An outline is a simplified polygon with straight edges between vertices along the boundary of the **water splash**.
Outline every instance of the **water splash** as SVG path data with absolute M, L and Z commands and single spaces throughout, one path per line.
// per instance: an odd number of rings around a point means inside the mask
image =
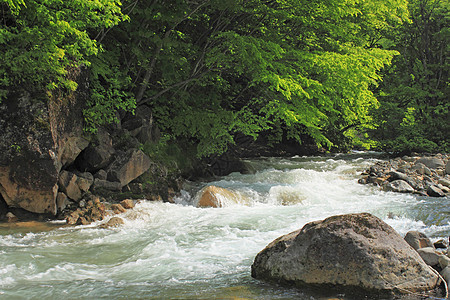
M 373 161 L 340 155 L 334 158 L 310 157 L 295 157 L 291 159 L 268 158 L 249 161 L 256 170 L 255 174 L 232 174 L 212 182 L 194 183 L 186 188 L 176 200 L 176 204 L 153 202 L 142 202 L 122 216 L 126 224 L 118 228 L 100 229 L 98 223 L 87 226 L 63 227 L 49 231 L 27 232 L 4 228 L 0 228 L 0 295 L 6 298 L 75 298 L 79 299 L 126 298 L 166 299 L 171 298 L 216 298 L 239 297 L 275 299 L 308 298 L 314 299 L 314 295 L 304 294 L 296 290 L 280 288 L 253 280 L 250 276 L 250 266 L 256 254 L 277 237 L 300 228 L 309 221 L 322 219 L 332 215 L 366 211 L 382 218 L 402 235 L 411 230 L 420 230 L 435 239 L 446 237 L 450 234 L 449 213 L 444 213 L 449 204 L 449 199 L 422 198 L 410 195 L 380 192 L 376 187 L 357 184 L 357 174 Z M 237 199 L 223 199 L 223 208 L 196 208 L 197 192 L 209 184 L 230 190 Z

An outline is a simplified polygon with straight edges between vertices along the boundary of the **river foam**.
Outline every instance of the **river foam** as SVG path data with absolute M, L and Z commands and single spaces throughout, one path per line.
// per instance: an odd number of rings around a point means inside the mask
M 275 238 L 300 228 L 308 222 L 337 214 L 360 212 L 370 212 L 383 219 L 401 234 L 411 230 L 420 230 L 435 239 L 447 237 L 450 231 L 448 214 L 442 214 L 442 207 L 448 206 L 448 199 L 437 200 L 409 195 L 382 192 L 375 187 L 357 184 L 357 176 L 371 161 L 341 156 L 335 158 L 307 157 L 297 157 L 290 159 L 261 159 L 249 162 L 257 170 L 255 174 L 232 174 L 212 182 L 191 184 L 176 200 L 175 204 L 143 201 L 121 216 L 125 222 L 120 228 L 98 229 L 99 222 L 86 226 L 64 227 L 44 232 L 12 232 L 1 228 L 0 252 L 0 295 L 13 299 L 46 297 L 50 299 L 69 298 L 83 299 L 122 298 L 171 299 L 223 298 L 236 297 L 281 299 L 313 297 L 294 290 L 281 288 L 256 281 L 250 277 L 250 266 L 256 254 Z M 235 191 L 250 199 L 247 203 L 233 203 L 222 208 L 197 208 L 193 206 L 197 191 L 207 185 L 214 185 Z

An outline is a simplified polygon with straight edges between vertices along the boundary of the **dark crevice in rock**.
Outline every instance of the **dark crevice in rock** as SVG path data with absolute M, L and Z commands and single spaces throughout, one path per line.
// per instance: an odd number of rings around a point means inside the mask
M 6 214 L 8 211 L 8 206 L 0 192 L 0 220 L 3 220 L 5 218 Z

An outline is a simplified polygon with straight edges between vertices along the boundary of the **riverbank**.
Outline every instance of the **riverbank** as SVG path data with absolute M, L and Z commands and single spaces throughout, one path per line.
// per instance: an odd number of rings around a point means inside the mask
M 363 172 L 358 182 L 362 184 L 372 184 L 381 188 L 382 190 L 403 193 L 414 193 L 422 196 L 437 197 L 445 197 L 450 195 L 450 155 L 441 154 L 423 156 L 417 155 L 400 157 L 386 161 L 378 161 Z
M 238 297 L 257 298 L 321 299 L 318 295 L 301 290 L 270 285 L 250 277 L 250 269 L 256 255 L 269 243 L 280 236 L 303 227 L 307 223 L 340 214 L 368 212 L 378 217 L 391 226 L 403 237 L 411 230 L 423 232 L 434 242 L 450 235 L 447 210 L 450 204 L 448 198 L 435 198 L 403 193 L 387 193 L 374 186 L 357 184 L 358 175 L 377 161 L 362 154 L 349 154 L 303 157 L 251 159 L 244 161 L 256 171 L 252 174 L 233 173 L 207 182 L 198 182 L 191 188 L 186 188 L 180 196 L 174 198 L 174 203 L 158 201 L 143 201 L 118 216 L 125 221 L 121 226 L 104 229 L 99 227 L 113 216 L 88 225 L 65 226 L 49 231 L 18 231 L 0 228 L 1 239 L 0 274 L 0 295 L 6 298 L 61 298 L 68 294 L 75 298 L 100 298 L 104 297 L 169 299 L 178 298 L 217 298 Z M 246 195 L 250 203 L 230 203 L 221 208 L 196 208 L 193 204 L 198 192 L 204 185 L 213 185 Z M 330 296 L 351 299 L 350 295 L 331 294 Z

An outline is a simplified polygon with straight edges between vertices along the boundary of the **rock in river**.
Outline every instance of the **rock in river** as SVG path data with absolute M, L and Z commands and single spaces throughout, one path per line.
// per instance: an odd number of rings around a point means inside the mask
M 376 296 L 387 296 L 406 293 L 431 290 L 436 286 L 438 279 L 436 274 L 431 271 L 418 254 L 403 238 L 388 225 L 377 217 L 366 213 L 335 216 L 306 224 L 303 228 L 278 238 L 271 243 L 257 255 L 252 266 L 252 277 L 259 279 L 285 284 L 294 284 L 299 287 L 333 289 L 340 292 Z

